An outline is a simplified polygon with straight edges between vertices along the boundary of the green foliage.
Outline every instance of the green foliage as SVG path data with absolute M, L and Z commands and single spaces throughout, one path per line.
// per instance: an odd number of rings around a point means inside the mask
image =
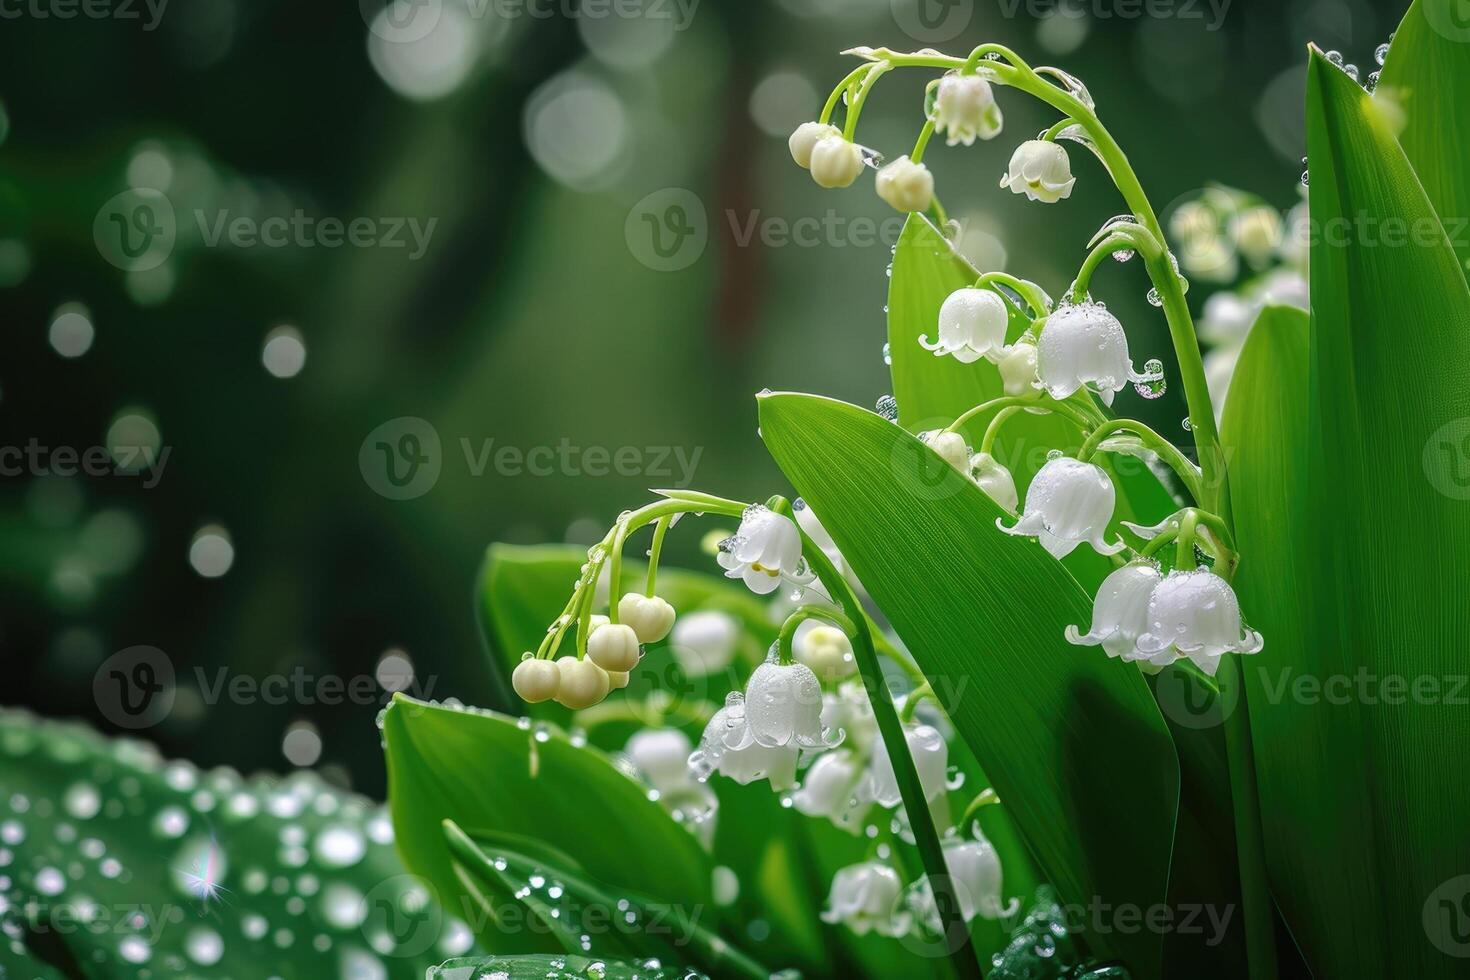
M 1031 542 L 991 532 L 1002 511 L 970 481 L 953 469 L 935 482 L 909 462 L 928 450 L 900 428 L 855 407 L 811 396 L 780 394 L 761 399 L 761 428 L 772 455 L 828 527 L 843 554 L 918 661 L 958 730 L 983 765 L 1047 876 L 1068 900 L 1086 905 L 1090 898 L 1147 907 L 1165 896 L 1179 787 L 1178 763 L 1160 713 L 1137 670 L 1100 657 L 1080 655 L 1063 640 L 1064 628 L 1090 619 L 1088 598 L 1064 569 Z M 1160 936 L 1111 934 L 1092 936 L 1097 948 L 1125 955 L 1143 977 L 1157 975 Z M 1126 839 L 1136 844 L 1124 850 L 1105 842 Z
M 420 881 L 404 871 L 392 849 L 392 828 L 380 807 L 331 789 L 307 774 L 284 781 L 246 780 L 229 770 L 202 772 L 183 762 L 165 763 L 148 745 L 128 740 L 109 741 L 79 726 L 41 721 L 24 712 L 0 711 L 0 799 L 7 801 L 0 825 L 0 847 L 6 855 L 0 893 L 0 920 L 24 942 L 6 938 L 0 946 L 0 977 L 80 976 L 110 978 L 178 973 L 315 979 L 325 972 L 416 979 L 433 963 L 471 948 L 468 930 L 431 905 Z
M 497 980 L 694 980 L 701 976 L 681 967 L 663 964 L 655 965 L 585 956 L 531 955 L 464 958 L 451 960 L 429 970 L 426 980 L 484 980 L 491 977 Z

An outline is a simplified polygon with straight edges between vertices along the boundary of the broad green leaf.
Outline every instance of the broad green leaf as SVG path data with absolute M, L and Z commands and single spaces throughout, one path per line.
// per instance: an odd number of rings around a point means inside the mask
M 924 448 L 902 428 L 853 406 L 814 396 L 779 394 L 762 397 L 759 417 L 768 449 L 796 488 L 814 506 L 848 561 L 927 675 L 958 729 L 978 758 L 1046 874 L 1069 902 L 1150 905 L 1164 901 L 1179 793 L 1178 759 L 1159 711 L 1137 669 L 1065 643 L 1065 626 L 1090 622 L 1090 601 L 1070 575 L 1033 542 L 1001 534 L 994 526 L 1002 511 L 958 471 L 933 482 L 912 462 Z M 1160 936 L 1103 928 L 1090 937 L 1096 949 L 1122 955 L 1142 978 L 1159 976 Z
M 460 958 L 448 961 L 429 970 L 426 980 L 541 980 L 689 980 L 701 977 L 682 967 L 665 964 L 654 966 L 643 963 L 620 961 L 586 956 L 532 955 Z
M 1320 230 L 1311 255 L 1312 316 L 1305 374 L 1300 343 L 1286 327 L 1253 335 L 1227 411 L 1236 448 L 1245 613 L 1266 636 L 1266 648 L 1245 667 L 1273 887 L 1309 964 L 1319 976 L 1462 976 L 1455 876 L 1470 870 L 1470 787 L 1441 764 L 1470 750 L 1470 718 L 1450 692 L 1470 657 L 1463 555 L 1470 553 L 1470 523 L 1464 449 L 1470 430 L 1470 292 L 1407 158 L 1373 99 L 1315 50 L 1309 64 L 1307 109 L 1313 225 Z M 1385 230 L 1426 228 L 1435 234 L 1385 238 Z
M 633 889 L 665 902 L 708 902 L 711 884 L 711 865 L 694 837 L 602 752 L 548 724 L 519 721 L 493 712 L 430 705 L 399 696 L 387 707 L 383 724 L 389 780 L 389 800 L 400 852 L 409 868 L 430 881 L 447 907 L 457 909 L 469 898 L 453 872 L 442 829 L 445 819 L 464 827 L 534 837 L 570 856 L 591 877 L 614 888 Z M 493 923 L 475 923 L 486 948 L 496 952 L 515 948 L 516 935 L 498 935 Z
M 472 951 L 469 928 L 429 905 L 422 881 L 404 870 L 392 849 L 392 827 L 381 807 L 332 789 L 309 775 L 284 780 L 244 779 L 230 770 L 201 771 L 185 762 L 165 763 L 151 746 L 131 740 L 109 741 L 81 726 L 44 721 L 24 712 L 0 711 L 0 847 L 6 858 L 0 873 L 0 920 L 21 926 L 52 963 L 62 954 L 86 977 L 110 978 L 172 974 L 312 979 L 327 975 L 414 978 L 445 957 Z M 38 976 L 11 963 L 2 976 Z M 25 948 L 0 952 L 0 962 L 27 955 Z
M 1441 218 L 1463 269 L 1470 266 L 1470 168 L 1466 162 L 1470 149 L 1470 116 L 1465 109 L 1470 100 L 1470 17 L 1463 0 L 1415 0 L 1395 34 L 1377 86 L 1381 97 L 1394 100 L 1402 111 L 1405 125 L 1398 138 L 1433 207 Z
M 949 293 L 973 283 L 978 275 L 929 221 L 918 214 L 909 216 L 894 255 L 888 301 L 888 334 L 893 392 L 898 403 L 900 425 L 912 432 L 945 427 L 963 412 L 1004 392 L 997 368 L 985 360 L 965 366 L 951 357 L 937 357 L 919 344 L 920 336 L 936 337 L 939 310 Z M 1082 438 L 1075 428 L 1054 416 L 1023 415 L 1009 420 L 995 446 L 997 459 L 1011 469 L 1022 494 L 1051 449 L 1077 448 Z M 1177 508 L 1172 497 L 1143 462 L 1131 457 L 1105 457 L 1101 462 L 1112 470 L 1119 492 L 1118 518 L 1153 524 Z M 1079 551 L 1067 559 L 1067 566 L 1088 588 L 1095 587 L 1111 568 L 1106 560 L 1092 553 Z M 914 463 L 924 468 L 932 483 L 942 478 L 941 461 L 929 454 L 915 454 Z M 967 425 L 966 434 L 973 445 L 979 442 L 990 419 L 989 415 Z M 1007 340 L 1014 340 L 1029 324 L 1029 319 L 1014 309 Z
M 701 923 L 708 909 L 696 903 L 665 903 L 651 901 L 635 893 L 611 892 L 572 869 L 521 854 L 490 841 L 473 839 L 450 820 L 444 829 L 454 865 L 462 877 L 489 884 L 494 889 L 506 892 L 532 912 L 541 925 L 570 953 L 606 955 L 644 961 L 651 958 L 667 962 L 685 960 L 702 966 L 717 975 L 765 980 L 771 973 Z

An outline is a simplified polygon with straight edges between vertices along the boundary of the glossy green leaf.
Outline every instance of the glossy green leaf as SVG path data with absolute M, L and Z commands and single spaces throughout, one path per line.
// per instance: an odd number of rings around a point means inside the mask
M 1247 614 L 1266 637 L 1266 648 L 1245 666 L 1273 888 L 1310 966 L 1320 976 L 1451 976 L 1464 974 L 1454 877 L 1470 867 L 1470 787 L 1444 766 L 1470 748 L 1470 716 L 1449 695 L 1470 657 L 1463 555 L 1470 553 L 1470 510 L 1464 439 L 1470 435 L 1470 395 L 1463 378 L 1470 356 L 1470 292 L 1406 156 L 1374 100 L 1317 51 L 1310 58 L 1307 108 L 1313 224 L 1321 230 L 1311 255 L 1312 317 L 1304 359 L 1299 322 L 1281 314 L 1251 336 L 1227 408 L 1241 549 L 1245 556 L 1240 578 Z M 1386 238 L 1387 230 L 1427 228 L 1435 232 Z
M 972 284 L 978 275 L 928 220 L 917 214 L 909 216 L 894 255 L 888 301 L 888 335 L 893 391 L 898 403 L 900 424 L 912 433 L 944 427 L 968 409 L 1004 393 L 997 367 L 986 361 L 965 365 L 950 357 L 937 357 L 918 343 L 921 336 L 935 337 L 940 307 L 952 291 Z M 1052 449 L 1077 448 L 1082 438 L 1075 428 L 1054 416 L 1022 415 L 1009 420 L 996 443 L 995 456 L 1011 470 L 1022 492 Z M 1118 517 L 1152 525 L 1177 508 L 1172 497 L 1145 464 L 1131 457 L 1104 457 L 1101 463 L 1112 470 L 1119 492 Z M 1111 568 L 1107 561 L 1094 553 L 1079 551 L 1068 557 L 1067 566 L 1087 587 L 1095 587 Z M 916 454 L 915 460 L 933 483 L 943 477 L 942 462 L 930 454 Z M 1029 318 L 1013 308 L 1008 340 L 1015 340 L 1029 325 Z M 967 425 L 966 434 L 973 446 L 979 442 L 990 419 L 989 415 Z
M 900 427 L 853 406 L 814 396 L 779 394 L 762 397 L 759 417 L 768 449 L 796 488 L 813 505 L 853 568 L 939 693 L 955 725 L 985 769 L 1043 870 L 1069 902 L 1131 903 L 1142 908 L 1164 900 L 1179 792 L 1177 756 L 1157 707 L 1137 670 L 1065 643 L 1065 626 L 1090 622 L 1090 601 L 1069 574 L 1033 542 L 1001 534 L 994 526 L 1002 511 L 958 471 L 933 482 L 912 462 L 924 447 Z M 1141 977 L 1159 976 L 1160 936 L 1103 929 L 1090 937 L 1096 948 L 1123 955 Z
M 54 975 L 119 978 L 186 974 L 311 980 L 328 974 L 416 979 L 442 958 L 472 951 L 470 929 L 430 905 L 421 880 L 406 872 L 392 849 L 392 827 L 381 807 L 332 789 L 310 774 L 285 780 L 243 779 L 231 770 L 200 771 L 186 762 L 165 763 L 151 746 L 133 740 L 108 740 L 81 726 L 44 721 L 24 712 L 0 711 L 0 837 L 0 919 L 24 929 L 27 944 L 52 963 L 75 965 Z M 0 952 L 0 976 L 33 978 L 47 973 L 16 965 L 32 954 L 20 945 Z
M 531 724 L 488 711 L 428 705 L 399 695 L 388 707 L 383 722 L 392 815 L 401 855 L 410 869 L 430 880 L 449 909 L 457 908 L 468 899 L 453 870 L 441 826 L 446 819 L 465 827 L 537 838 L 569 855 L 591 877 L 613 888 L 634 889 L 662 901 L 696 903 L 709 901 L 712 867 L 694 837 L 648 796 L 644 787 L 618 769 L 605 754 L 546 723 Z M 499 935 L 493 922 L 477 923 L 485 947 L 496 952 L 516 949 L 516 935 Z M 610 846 L 610 842 L 636 842 L 636 846 Z
M 1403 112 L 1404 127 L 1398 138 L 1433 207 L 1441 218 L 1463 269 L 1470 266 L 1470 172 L 1465 153 L 1470 144 L 1470 114 L 1465 111 L 1470 99 L 1470 16 L 1462 0 L 1414 0 L 1391 44 L 1378 87 L 1379 96 L 1395 101 Z
M 643 963 L 620 961 L 588 956 L 530 955 L 463 958 L 447 961 L 429 971 L 426 980 L 575 980 L 689 980 L 691 973 L 686 968 L 667 964 L 653 966 Z

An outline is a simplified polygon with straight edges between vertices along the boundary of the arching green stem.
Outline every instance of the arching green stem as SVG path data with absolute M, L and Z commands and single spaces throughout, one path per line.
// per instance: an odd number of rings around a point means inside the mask
M 850 72 L 832 91 L 817 121 L 822 124 L 829 124 L 832 115 L 843 93 L 862 78 L 867 73 L 875 68 L 876 64 L 871 62 L 862 65 Z
M 659 567 L 664 540 L 673 520 L 673 515 L 660 518 L 656 524 L 650 551 L 645 595 L 652 598 L 655 594 L 657 572 Z
M 1044 401 L 1038 396 L 1002 396 L 982 403 L 968 410 L 962 414 L 943 431 L 956 432 L 975 418 L 991 410 L 1013 407 L 1034 408 L 1061 415 L 1073 421 L 1085 432 L 1091 428 L 1091 424 L 1082 413 L 1072 406 L 1056 401 Z
M 911 691 L 906 696 L 900 711 L 900 721 L 906 724 L 912 722 L 919 704 L 926 698 L 934 699 L 935 693 L 931 685 L 927 681 Z
M 986 806 L 997 805 L 1001 803 L 1000 798 L 993 788 L 987 788 L 974 798 L 957 822 L 957 826 L 962 828 L 972 820 L 979 811 Z
M 928 119 L 920 132 L 910 156 L 911 161 L 915 163 L 921 163 L 928 144 L 935 130 L 935 123 L 933 119 Z
M 856 98 L 852 100 L 846 111 L 844 125 L 844 138 L 850 142 L 855 139 L 856 129 L 864 104 L 873 87 L 881 76 L 892 70 L 892 66 L 880 63 L 872 68 L 864 77 Z
M 856 626 L 849 618 L 838 611 L 817 606 L 807 605 L 797 609 L 785 620 L 778 636 L 777 653 L 779 664 L 788 665 L 793 662 L 793 639 L 798 627 L 807 620 L 816 619 L 823 620 L 835 626 L 851 639 L 856 633 Z
M 1200 472 L 1175 446 L 1145 424 L 1131 419 L 1115 419 L 1098 426 L 1084 442 L 1079 450 L 1077 459 L 1086 462 L 1098 451 L 1101 444 L 1108 436 L 1118 432 L 1127 431 L 1136 434 L 1148 449 L 1156 453 L 1179 477 L 1196 502 L 1203 504 L 1204 491 Z
M 1044 317 L 1051 312 L 1053 303 L 1050 296 L 1036 283 L 1002 272 L 987 272 L 979 277 L 974 284 L 976 288 L 984 288 L 992 284 L 1000 284 L 1006 286 L 1021 296 L 1031 310 L 1033 318 Z
M 1042 140 L 1049 142 L 1055 141 L 1059 134 L 1069 127 L 1077 124 L 1077 121 L 1068 116 L 1055 124 L 1044 133 L 1041 137 Z
M 1071 298 L 1074 303 L 1080 303 L 1084 301 L 1089 291 L 1091 279 L 1096 270 L 1104 259 L 1118 252 L 1129 251 L 1136 251 L 1134 244 L 1122 236 L 1110 236 L 1091 249 L 1080 269 L 1071 289 Z

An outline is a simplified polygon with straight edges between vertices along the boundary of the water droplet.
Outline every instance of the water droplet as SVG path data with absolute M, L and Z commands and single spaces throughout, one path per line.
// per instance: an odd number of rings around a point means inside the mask
M 1187 417 L 1182 420 L 1182 426 L 1185 431 L 1193 431 L 1193 425 L 1190 419 Z
M 1375 90 L 1379 82 L 1381 73 L 1376 70 L 1369 74 L 1365 87 L 1367 91 L 1372 92 Z
M 1303 186 L 1309 186 L 1309 171 L 1303 171 L 1300 177 L 1300 181 Z
M 1129 249 L 1122 249 L 1111 253 L 1111 257 L 1116 261 L 1120 263 L 1125 263 L 1133 259 L 1136 254 L 1135 250 Z
M 1147 302 L 1154 307 L 1162 307 L 1163 301 L 1161 296 L 1156 288 L 1151 287 L 1146 296 Z
M 890 394 L 885 394 L 878 399 L 875 408 L 877 414 L 889 421 L 896 423 L 899 416 L 899 406 L 895 397 Z
M 1153 400 L 1162 397 L 1166 391 L 1166 382 L 1164 378 L 1164 367 L 1162 361 L 1158 359 L 1149 359 L 1144 366 L 1142 379 L 1134 383 L 1134 389 L 1138 394 L 1146 399 Z
M 1332 63 L 1339 66 L 1343 65 L 1343 56 L 1339 51 L 1331 50 L 1327 54 L 1327 59 Z
M 882 358 L 885 365 L 891 366 L 892 362 L 891 351 L 891 346 L 889 343 L 885 342 L 882 347 Z
M 1375 62 L 1381 66 L 1385 64 L 1390 47 L 1388 43 L 1383 43 L 1376 48 L 1374 54 Z M 1375 77 L 1377 73 L 1375 72 L 1371 77 Z

